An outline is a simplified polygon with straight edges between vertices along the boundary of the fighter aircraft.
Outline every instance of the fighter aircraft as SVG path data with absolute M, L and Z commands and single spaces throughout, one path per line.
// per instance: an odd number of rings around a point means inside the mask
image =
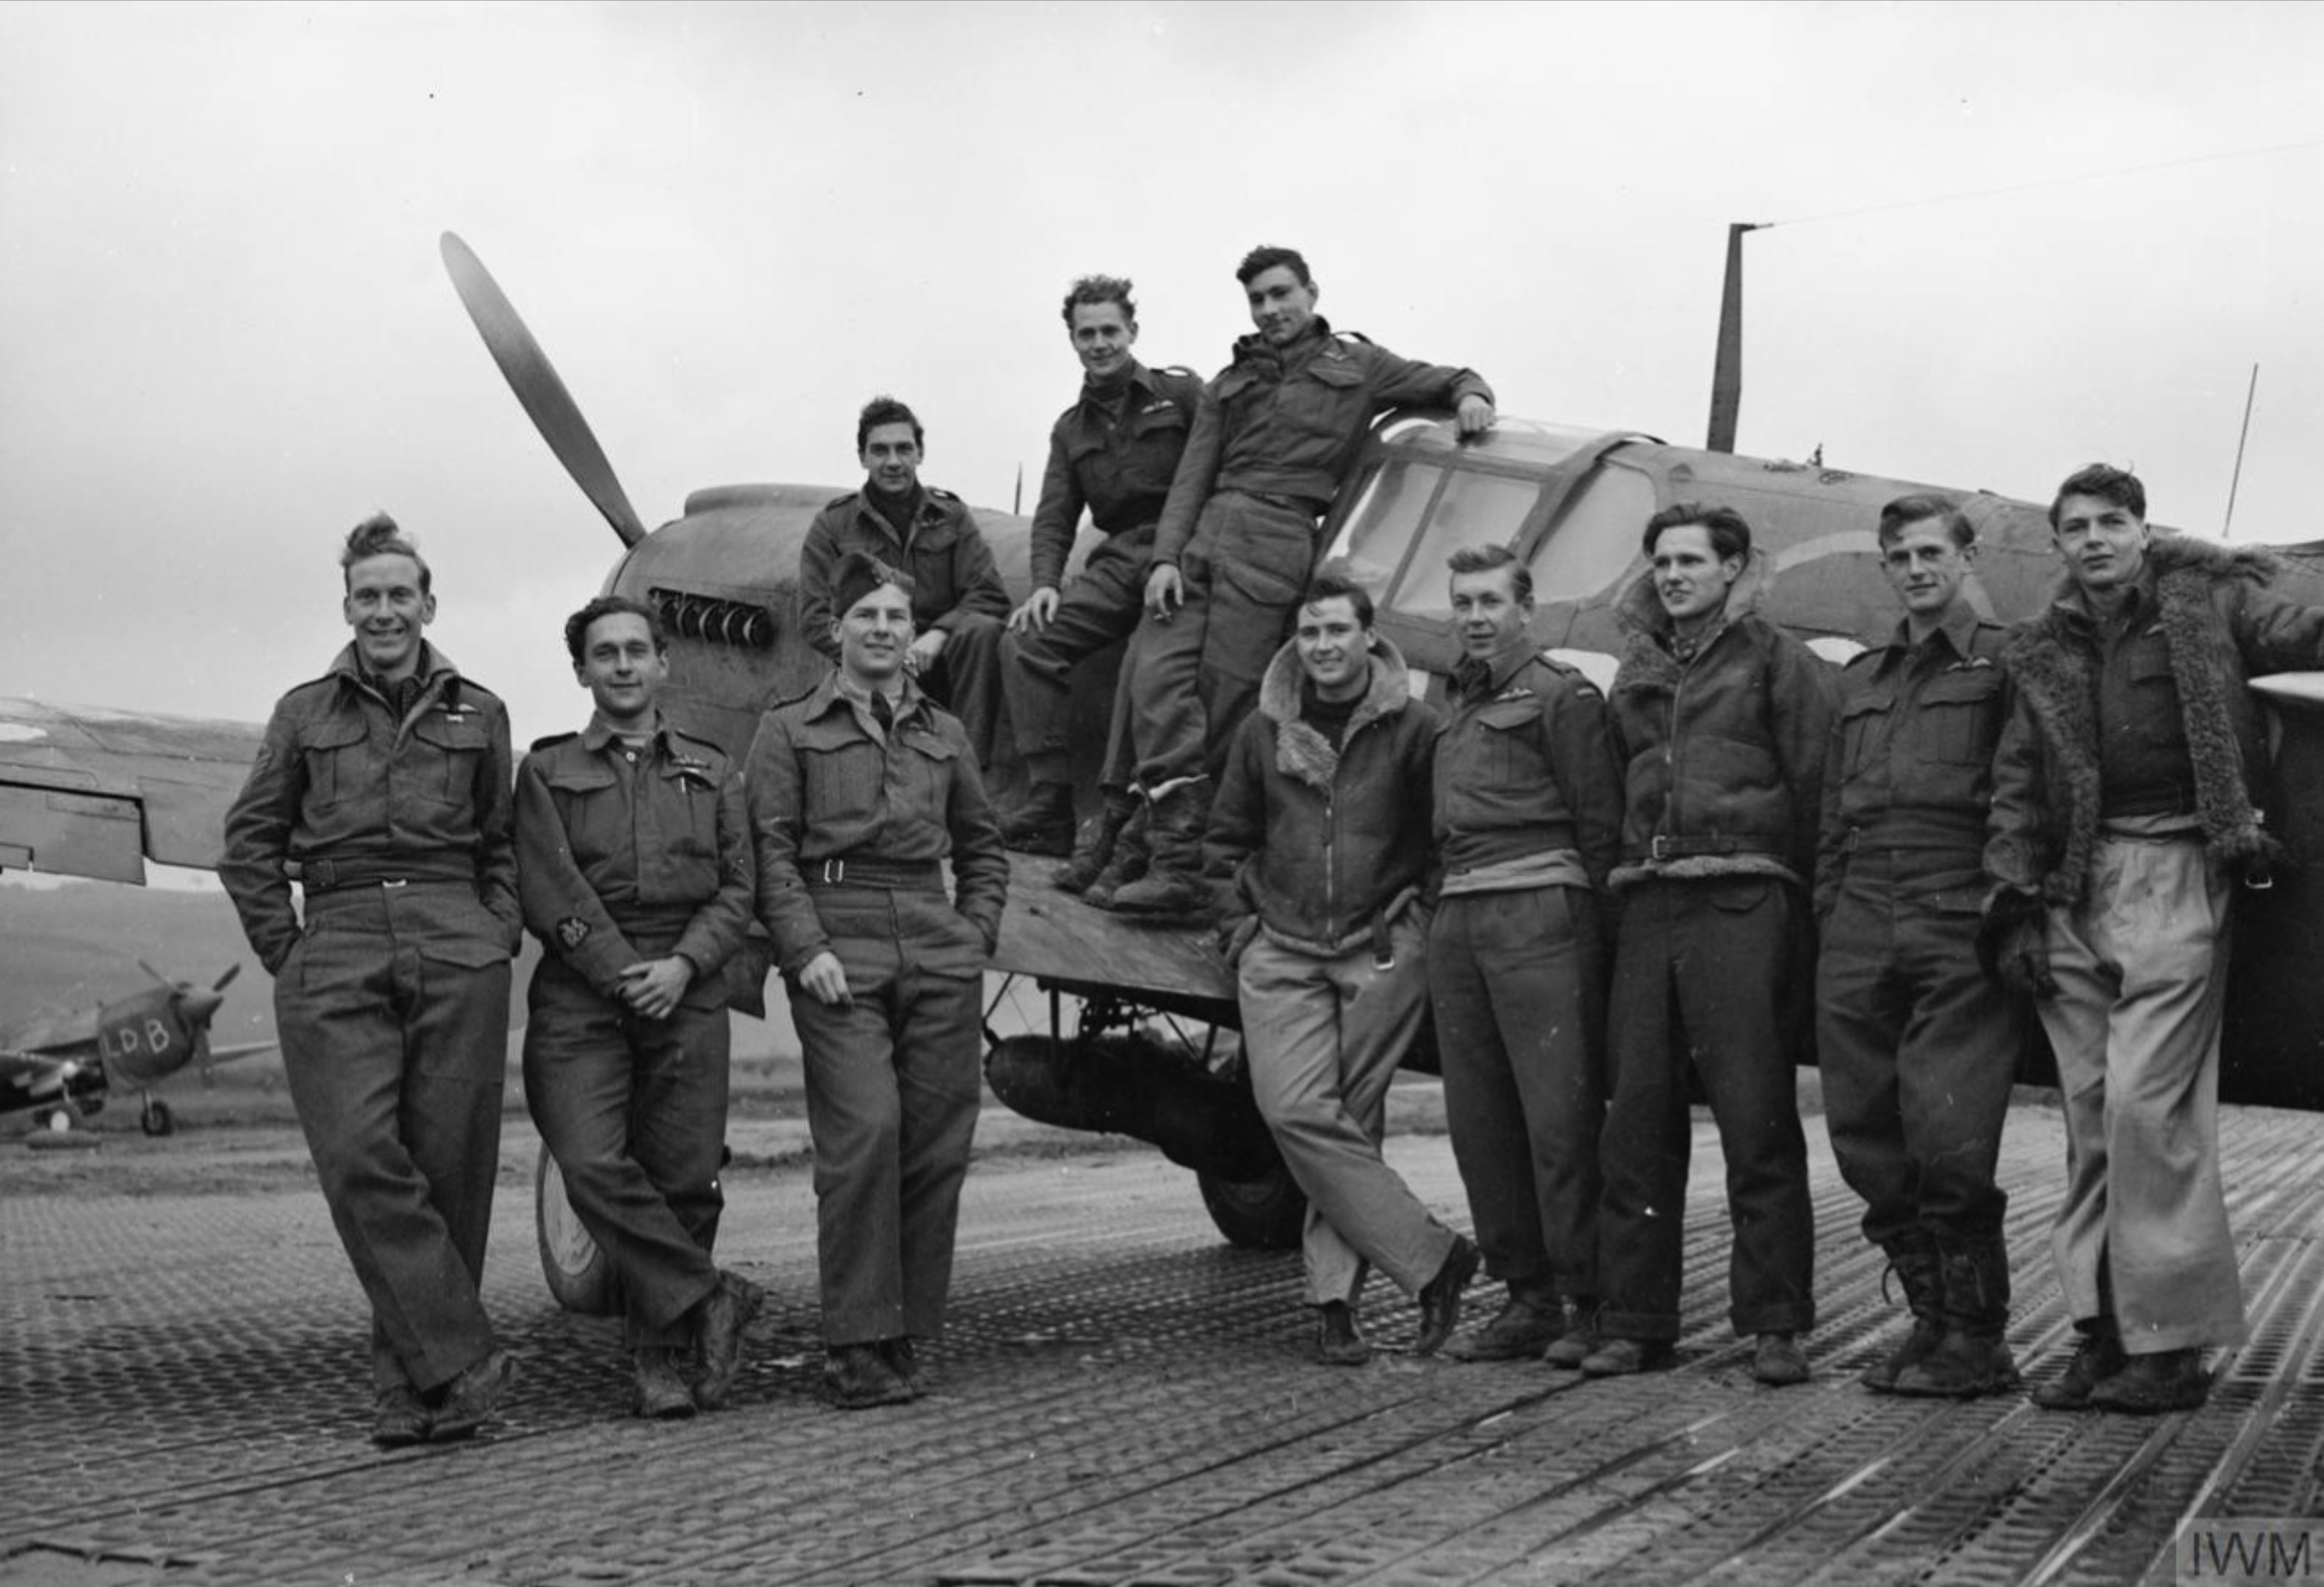
M 1460 444 L 1446 416 L 1399 413 L 1379 422 L 1323 531 L 1330 552 L 1350 562 L 1426 693 L 1439 695 L 1457 654 L 1442 568 L 1457 546 L 1507 543 L 1531 567 L 1541 599 L 1533 631 L 1536 642 L 1604 678 L 1618 651 L 1613 604 L 1643 566 L 1637 533 L 1654 510 L 1681 499 L 1723 501 L 1743 511 L 1776 573 L 1768 610 L 1835 661 L 1888 631 L 1896 619 L 1871 530 L 1885 501 L 1933 489 L 1962 501 L 1983 542 L 1976 600 L 2003 622 L 2036 611 L 2056 576 L 2044 508 L 2030 502 L 1827 467 L 1677 447 L 1628 429 L 1550 425 L 1506 417 L 1480 441 Z M 1231 1241 L 1268 1246 L 1296 1242 L 1303 1207 L 1233 1063 L 1234 989 L 1204 937 L 1097 911 L 1046 886 L 1050 863 L 1019 856 L 995 965 L 1047 999 L 1048 1034 L 1001 1039 L 988 1056 L 987 1077 L 1002 1102 L 1044 1122 L 1138 1136 L 1195 1172 L 1214 1222 Z M 743 484 L 695 491 L 680 516 L 649 531 L 556 371 L 480 260 L 448 233 L 441 254 L 459 297 L 508 382 L 551 449 L 622 544 L 603 587 L 656 604 L 673 632 L 669 709 L 731 749 L 741 752 L 767 705 L 810 687 L 825 665 L 798 628 L 798 553 L 812 516 L 843 486 Z M 2280 835 L 2311 863 L 2251 900 L 2235 972 L 2223 1097 L 2324 1112 L 2324 979 L 2314 975 L 2323 936 L 2324 812 L 2313 792 L 2282 813 Z M 26 794 L 44 800 L 43 821 L 76 792 L 60 766 L 84 767 L 78 753 L 27 766 L 10 737 L 11 702 L 0 702 L 0 862 L 67 869 L 23 837 Z M 2307 676 L 2257 685 L 2280 703 L 2279 780 L 2287 790 L 2324 789 L 2324 705 Z M 120 770 L 85 770 L 111 815 L 144 810 L 146 853 L 191 817 L 173 807 L 167 826 L 152 814 L 191 776 L 181 762 L 115 755 Z M 1027 520 L 980 509 L 975 515 L 1016 597 L 1028 591 Z M 1074 742 L 1094 755 L 1111 697 L 1111 664 L 1076 669 Z M 562 1299 L 558 1265 L 591 1258 L 554 1207 L 543 1215 L 542 1255 Z M 2324 545 L 2289 548 L 2298 581 L 2324 601 Z M 196 829 L 215 856 L 217 821 L 239 770 Z M 1084 800 L 1094 803 L 1094 764 L 1081 766 Z M 1019 770 L 1006 755 L 992 773 L 1005 788 Z M 1434 1066 L 1425 1042 L 1407 1061 Z
M 208 1028 L 240 966 L 232 965 L 209 987 L 170 979 L 140 962 L 159 985 L 94 1006 L 28 1019 L 0 1035 L 0 1113 L 33 1110 L 50 1130 L 64 1130 L 101 1109 L 108 1091 L 122 1084 L 135 1088 L 141 1098 L 140 1125 L 149 1137 L 172 1134 L 176 1121 L 167 1103 L 151 1094 L 151 1087 L 194 1062 L 207 1077 L 211 1063 L 272 1049 L 273 1042 L 213 1047 Z

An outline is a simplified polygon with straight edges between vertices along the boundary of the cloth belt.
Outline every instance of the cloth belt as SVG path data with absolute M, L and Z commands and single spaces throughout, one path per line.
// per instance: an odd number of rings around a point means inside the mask
M 395 887 L 417 883 L 463 883 L 474 889 L 477 878 L 472 863 L 420 857 L 403 861 L 365 859 L 344 862 L 310 858 L 300 862 L 299 879 L 309 895 L 377 886 Z
M 1330 503 L 1279 494 L 1244 490 L 1237 493 L 1272 506 L 1305 516 L 1312 520 L 1320 520 L 1329 511 Z
M 942 890 L 943 872 L 939 862 L 899 862 L 868 858 L 835 856 L 818 861 L 801 862 L 803 881 L 811 888 L 844 886 L 899 890 Z
M 1646 855 L 1629 854 L 1624 857 L 1629 861 L 1643 858 L 1656 862 L 1705 855 L 1721 855 L 1743 853 L 1775 853 L 1778 851 L 1765 843 L 1748 843 L 1735 838 L 1717 837 L 1692 837 L 1657 834 L 1652 839 Z

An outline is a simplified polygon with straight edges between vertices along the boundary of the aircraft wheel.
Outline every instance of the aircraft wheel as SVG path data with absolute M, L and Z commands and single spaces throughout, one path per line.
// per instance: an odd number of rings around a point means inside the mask
M 140 1122 L 143 1133 L 149 1137 L 167 1137 L 174 1133 L 175 1121 L 173 1113 L 166 1103 L 159 1100 L 147 1100 L 141 1112 Z
M 606 1315 L 617 1314 L 621 1306 L 618 1284 L 610 1264 L 570 1205 L 561 1174 L 551 1153 L 544 1146 L 538 1154 L 536 1175 L 536 1239 L 548 1288 L 561 1308 L 586 1315 Z
M 1203 1200 L 1214 1224 L 1231 1244 L 1246 1248 L 1268 1250 L 1294 1250 L 1300 1244 L 1308 1201 L 1286 1166 L 1278 1158 L 1263 1178 L 1234 1182 L 1207 1174 L 1196 1175 Z
M 75 1129 L 78 1121 L 72 1110 L 60 1106 L 42 1115 L 41 1122 L 43 1128 L 52 1133 L 61 1134 L 69 1132 Z

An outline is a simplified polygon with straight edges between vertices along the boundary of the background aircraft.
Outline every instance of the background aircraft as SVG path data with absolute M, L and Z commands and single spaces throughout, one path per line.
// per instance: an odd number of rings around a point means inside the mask
M 167 978 L 144 964 L 158 985 L 104 1003 L 59 1013 L 36 1015 L 0 1033 L 0 1113 L 34 1110 L 52 1130 L 69 1130 L 79 1119 L 100 1111 L 108 1091 L 124 1084 L 139 1091 L 141 1126 L 150 1137 L 171 1134 L 176 1123 L 166 1103 L 151 1095 L 151 1087 L 194 1062 L 206 1075 L 211 1063 L 272 1049 L 272 1042 L 212 1047 L 208 1029 L 240 967 L 236 964 L 208 987 Z

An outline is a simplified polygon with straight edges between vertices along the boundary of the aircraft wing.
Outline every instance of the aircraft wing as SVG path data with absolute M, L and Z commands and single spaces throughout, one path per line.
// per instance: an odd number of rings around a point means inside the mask
M 146 862 L 212 869 L 218 860 L 225 810 L 242 785 L 263 736 L 258 724 L 51 705 L 25 698 L 0 698 L 0 865 L 142 884 Z
M 39 1102 L 61 1095 L 64 1086 L 65 1061 L 42 1055 L 0 1048 L 0 1112 L 32 1106 Z
M 1010 896 L 991 967 L 995 971 L 1028 975 L 1071 988 L 1098 988 L 1120 993 L 1135 1001 L 1216 1003 L 1231 1011 L 1237 996 L 1233 975 L 1213 946 L 1209 931 L 1147 921 L 1095 909 L 1047 885 L 1060 862 L 1010 854 Z

